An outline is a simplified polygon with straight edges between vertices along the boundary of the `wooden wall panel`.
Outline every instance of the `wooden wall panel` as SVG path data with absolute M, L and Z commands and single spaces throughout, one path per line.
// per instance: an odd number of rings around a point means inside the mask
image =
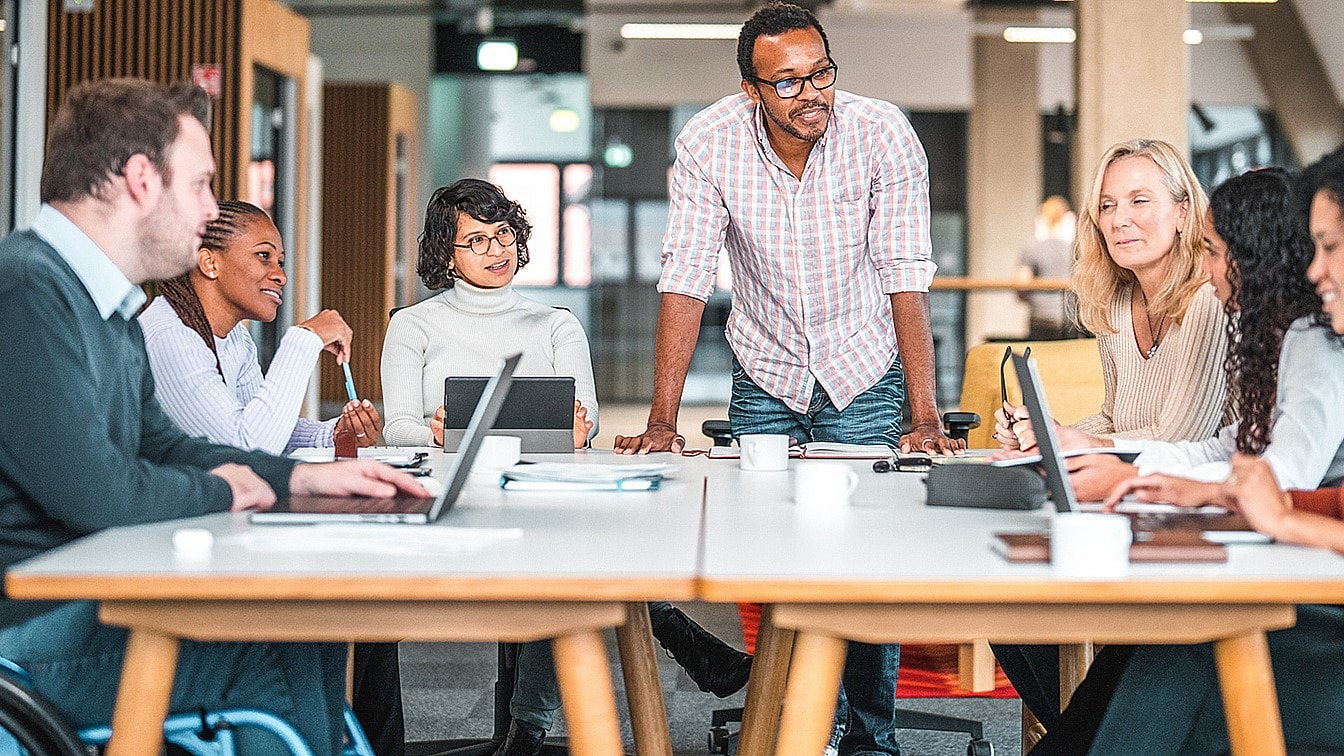
M 389 225 L 392 166 L 389 151 L 390 87 L 385 84 L 330 84 L 323 87 L 322 227 L 322 306 L 339 310 L 354 330 L 351 368 L 362 397 L 381 400 L 380 357 L 389 311 L 394 303 L 388 265 L 393 252 Z M 344 402 L 341 373 L 330 359 L 321 361 L 323 402 Z
M 166 83 L 189 80 L 193 64 L 218 63 L 223 74 L 223 93 L 214 104 L 212 143 L 218 167 L 214 188 L 219 197 L 237 196 L 239 171 L 238 124 L 240 118 L 239 61 L 240 15 L 237 0 L 109 0 L 97 3 L 92 13 L 65 13 L 62 0 L 48 0 L 47 124 L 51 122 L 68 90 L 81 81 L 122 76 L 136 76 Z

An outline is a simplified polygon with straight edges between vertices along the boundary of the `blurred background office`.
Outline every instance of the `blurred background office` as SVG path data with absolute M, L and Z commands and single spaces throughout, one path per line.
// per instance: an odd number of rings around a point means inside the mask
M 533 297 L 574 311 L 589 333 L 603 409 L 628 405 L 639 422 L 651 392 L 656 291 L 673 138 L 692 113 L 740 87 L 734 59 L 736 30 L 754 6 L 750 0 L 198 0 L 43 0 L 0 0 L 6 57 L 0 93 L 0 225 L 24 226 L 36 210 L 42 136 L 60 98 L 77 80 L 112 75 L 195 80 L 216 95 L 217 194 L 258 203 L 271 212 L 287 244 L 292 292 L 275 323 L 254 326 L 264 363 L 283 329 L 325 305 L 347 313 L 357 333 L 353 366 L 362 392 L 379 400 L 378 353 L 389 310 L 427 297 L 412 272 L 423 207 L 432 189 L 464 176 L 486 176 L 527 207 L 534 227 L 531 264 L 517 278 Z M 991 336 L 1026 336 L 1029 312 L 1011 287 L 1021 250 L 1032 241 L 1038 203 L 1051 194 L 1073 201 L 1080 174 L 1112 141 L 1143 135 L 1185 146 L 1206 186 L 1254 165 L 1302 165 L 1344 140 L 1344 49 L 1333 42 L 1344 27 L 1344 4 L 1337 0 L 1217 1 L 1143 0 L 809 0 L 829 34 L 842 88 L 892 101 L 908 111 L 930 160 L 934 252 L 940 275 L 1003 284 L 993 289 L 954 280 L 932 297 L 941 403 L 950 409 L 958 400 L 964 351 Z M 719 415 L 729 393 L 729 352 L 721 331 L 730 305 L 731 277 L 725 265 L 705 319 L 683 404 Z M 315 379 L 308 412 L 343 399 L 339 377 L 329 366 Z M 599 446 L 617 432 L 639 428 L 606 411 Z

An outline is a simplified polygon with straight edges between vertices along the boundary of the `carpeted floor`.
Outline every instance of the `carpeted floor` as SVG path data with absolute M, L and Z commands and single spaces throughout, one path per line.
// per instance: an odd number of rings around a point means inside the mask
M 493 719 L 492 692 L 497 654 L 495 644 L 452 644 L 402 643 L 401 657 L 408 740 L 415 741 L 490 735 Z M 706 753 L 711 710 L 742 705 L 743 692 L 723 700 L 699 691 L 672 660 L 664 657 L 659 664 L 676 756 L 700 756 Z M 1020 703 L 1015 699 L 915 699 L 901 703 L 911 708 L 953 714 L 982 721 L 998 756 L 1020 755 Z M 966 752 L 967 740 L 964 735 L 903 730 L 900 734 L 903 756 L 959 756 Z M 728 605 L 692 604 L 682 607 L 725 640 L 741 648 L 741 636 L 735 607 Z M 613 669 L 627 753 L 634 753 L 619 670 Z M 608 641 L 608 654 L 614 664 L 617 657 L 614 636 Z M 564 734 L 562 717 L 551 734 Z

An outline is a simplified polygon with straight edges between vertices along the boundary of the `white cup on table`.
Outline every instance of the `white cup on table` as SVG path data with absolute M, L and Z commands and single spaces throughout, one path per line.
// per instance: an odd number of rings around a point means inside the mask
M 784 434 L 744 434 L 737 439 L 740 449 L 740 468 L 746 471 L 782 471 L 788 469 L 788 455 L 791 438 Z
M 1050 541 L 1050 557 L 1054 573 L 1062 576 L 1082 578 L 1119 578 L 1127 574 L 1129 563 L 1129 551 L 1133 536 L 1129 518 L 1121 514 L 1067 512 L 1057 514 L 1053 520 Z
M 519 462 L 521 453 L 521 438 L 516 436 L 487 435 L 482 441 L 471 469 L 472 474 L 497 474 Z

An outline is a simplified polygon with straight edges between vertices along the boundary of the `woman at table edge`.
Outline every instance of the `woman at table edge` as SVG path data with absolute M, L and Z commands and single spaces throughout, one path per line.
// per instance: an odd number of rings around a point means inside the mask
M 155 384 L 155 395 L 167 415 L 182 429 L 216 443 L 279 454 L 300 447 L 332 447 L 336 430 L 350 430 L 359 446 L 372 446 L 382 429 L 381 419 L 369 400 L 347 402 L 338 419 L 318 423 L 298 416 L 318 356 L 325 350 L 347 362 L 353 332 L 336 310 L 326 310 L 288 329 L 263 377 L 253 340 L 242 320 L 270 322 L 276 318 L 286 282 L 283 244 L 274 222 L 261 208 L 243 201 L 218 201 L 218 217 L 205 225 L 195 267 L 180 277 L 159 283 L 161 294 L 138 316 Z M 400 689 L 398 649 L 396 643 L 357 643 L 354 647 L 352 708 L 379 756 L 399 756 L 404 750 L 404 719 Z
M 1060 719 L 1059 726 L 1037 745 L 1039 756 L 1061 753 L 1122 754 L 1213 754 L 1227 751 L 1227 732 L 1210 644 L 1137 647 L 1113 691 L 1106 685 L 1091 685 L 1086 678 Z M 1285 739 L 1290 746 L 1344 750 L 1344 732 L 1337 726 L 1344 716 L 1344 606 L 1299 605 L 1295 627 L 1267 633 Z M 1336 489 L 1284 492 L 1267 460 L 1238 453 L 1231 462 L 1231 474 L 1219 485 L 1220 502 L 1244 515 L 1255 529 L 1285 543 L 1321 547 L 1344 553 L 1344 491 Z M 1334 333 L 1344 336 L 1344 222 L 1344 151 L 1343 147 L 1309 167 L 1297 181 L 1297 204 L 1309 219 L 1309 232 L 1316 250 L 1307 274 L 1320 296 Z M 1151 477 L 1127 480 L 1112 492 L 1112 502 L 1130 491 L 1152 499 L 1164 483 Z

